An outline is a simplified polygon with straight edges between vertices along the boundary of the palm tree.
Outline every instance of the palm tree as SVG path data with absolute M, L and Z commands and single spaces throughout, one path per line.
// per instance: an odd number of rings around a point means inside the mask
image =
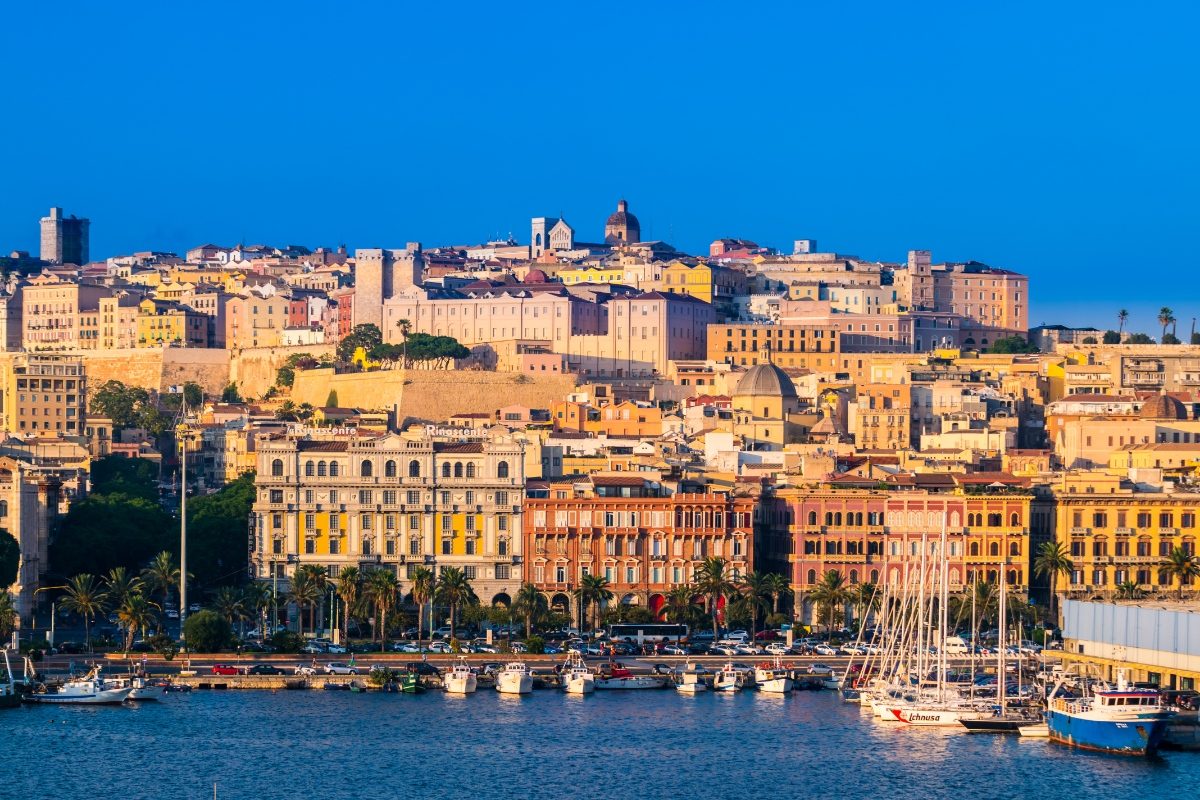
M 513 610 L 524 619 L 526 640 L 531 636 L 533 622 L 548 611 L 548 602 L 546 598 L 533 583 L 524 583 L 514 599 Z
M 85 634 L 87 647 L 90 651 L 90 624 L 95 617 L 105 611 L 107 598 L 94 576 L 90 574 L 84 573 L 75 576 L 68 581 L 63 599 L 59 602 L 64 608 L 83 617 L 85 624 Z
M 1176 546 L 1170 553 L 1164 561 L 1160 563 L 1160 571 L 1170 579 L 1175 579 L 1179 581 L 1177 588 L 1177 599 L 1182 600 L 1184 584 L 1189 584 L 1198 577 L 1200 577 L 1200 561 L 1183 548 Z
M 850 598 L 850 593 L 845 584 L 845 578 L 840 572 L 831 569 L 825 573 L 820 581 L 811 591 L 809 596 L 817 608 L 817 617 L 818 625 L 824 616 L 829 630 L 832 631 L 834 621 L 838 610 L 843 609 L 845 604 Z
M 867 619 L 871 613 L 880 607 L 881 598 L 876 584 L 870 581 L 859 584 L 852 592 L 852 603 L 859 621 L 860 627 L 866 624 Z
M 275 412 L 275 419 L 289 421 L 296 421 L 299 419 L 296 404 L 291 400 L 285 400 Z
M 476 605 L 479 601 L 465 573 L 462 569 L 454 567 L 444 567 L 436 582 L 435 595 L 438 601 L 448 606 L 450 611 L 451 640 L 455 638 L 456 613 L 459 608 L 465 605 Z
M 1129 312 L 1125 309 L 1120 309 L 1117 314 L 1117 317 L 1119 325 L 1118 333 L 1120 338 L 1123 333 L 1124 327 L 1129 317 Z
M 303 613 L 306 607 L 309 611 L 310 630 L 314 628 L 314 616 L 315 608 L 323 594 L 325 575 L 325 568 L 312 565 L 302 565 L 295 570 L 292 577 L 290 595 L 292 600 L 297 606 L 301 637 L 304 632 Z
M 667 621 L 673 621 L 677 623 L 687 623 L 692 620 L 699 608 L 695 601 L 696 591 L 694 586 L 687 584 L 678 586 L 670 590 L 666 595 L 663 603 L 659 610 L 659 614 Z
M 722 557 L 708 557 L 695 571 L 696 590 L 703 596 L 707 598 L 713 627 L 714 639 L 719 638 L 719 622 L 718 618 L 721 600 L 729 597 L 737 590 L 737 586 L 726 571 L 727 563 Z
M 158 606 L 147 599 L 139 593 L 134 593 L 127 596 L 117 609 L 117 616 L 125 632 L 124 648 L 127 653 L 132 646 L 135 631 L 141 633 L 144 637 L 147 626 L 156 621 Z
M 777 573 L 767 573 L 766 578 L 768 591 L 770 595 L 772 603 L 772 614 L 776 615 L 780 613 L 779 608 L 780 599 L 792 593 L 789 582 L 784 575 Z
M 608 588 L 609 582 L 607 578 L 602 576 L 589 574 L 582 577 L 579 588 L 573 592 L 585 609 L 591 608 L 591 628 L 593 632 L 598 628 L 599 618 L 599 612 L 602 605 L 612 600 L 614 596 L 612 591 Z
M 751 630 L 751 638 L 754 639 L 757 633 L 757 618 L 760 613 L 770 609 L 770 599 L 771 595 L 768 575 L 752 571 L 745 574 L 737 585 L 741 608 L 749 614 Z
M 1041 576 L 1050 578 L 1050 591 L 1049 606 L 1052 618 L 1057 624 L 1056 603 L 1056 587 L 1058 575 L 1070 575 L 1074 570 L 1074 565 L 1066 545 L 1058 542 L 1044 542 L 1038 550 L 1038 554 L 1034 561 L 1034 572 Z
M 1127 579 L 1116 587 L 1116 595 L 1118 599 L 1136 600 L 1142 598 L 1144 594 L 1136 582 Z
M 353 566 L 346 566 L 341 569 L 336 579 L 336 594 L 343 604 L 342 625 L 342 642 L 348 641 L 348 632 L 350 616 L 360 592 L 362 577 L 358 568 Z
M 161 593 L 163 600 L 162 606 L 166 607 L 169 603 L 171 591 L 179 585 L 180 571 L 173 555 L 168 551 L 164 550 L 155 555 L 147 567 L 142 570 L 141 577 L 146 588 L 153 593 Z
M 406 318 L 398 320 L 397 324 L 402 336 L 402 342 L 403 358 L 402 367 L 408 368 L 407 343 L 413 327 L 411 321 Z
M 315 410 L 314 406 L 310 403 L 304 402 L 297 406 L 296 413 L 299 420 L 306 421 L 312 418 Z
M 373 604 L 379 621 L 374 632 L 379 634 L 381 646 L 381 652 L 385 649 L 387 629 L 386 624 L 387 614 L 395 604 L 399 590 L 399 585 L 394 572 L 390 569 L 374 569 L 369 572 L 364 580 L 363 593 Z
M 425 606 L 432 601 L 436 582 L 435 575 L 430 568 L 419 566 L 414 569 L 412 576 L 413 585 L 411 593 L 412 599 L 418 610 L 417 638 L 420 642 L 423 638 L 424 616 Z M 432 622 L 432 608 L 430 615 Z
M 254 580 L 242 588 L 243 604 L 248 611 L 253 613 L 258 622 L 261 639 L 267 638 L 267 612 L 272 606 L 274 600 L 271 590 L 264 584 Z
M 131 595 L 141 592 L 142 582 L 140 578 L 128 574 L 124 566 L 112 568 L 104 578 L 106 593 L 113 607 L 121 606 Z
M 235 623 L 245 619 L 247 615 L 244 594 L 234 586 L 223 586 L 218 589 L 213 598 L 212 607 L 215 612 L 226 620 L 231 626 Z
M 1157 319 L 1162 327 L 1162 336 L 1160 339 L 1160 344 L 1163 343 L 1162 340 L 1166 335 L 1167 329 L 1175 320 L 1172 309 L 1164 306 L 1159 311 Z

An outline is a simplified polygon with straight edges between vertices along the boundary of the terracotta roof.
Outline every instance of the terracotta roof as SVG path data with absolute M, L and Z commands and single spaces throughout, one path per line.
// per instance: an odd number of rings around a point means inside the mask
M 647 479 L 643 477 L 631 476 L 616 476 L 610 475 L 600 476 L 592 475 L 591 480 L 594 486 L 641 486 L 645 484 Z
M 452 454 L 457 453 L 461 454 L 480 453 L 484 452 L 482 443 L 474 442 L 465 442 L 463 443 L 434 443 L 434 451 L 438 453 L 448 453 Z
M 345 452 L 348 448 L 348 442 L 344 441 L 299 441 L 297 444 L 297 450 L 303 452 Z

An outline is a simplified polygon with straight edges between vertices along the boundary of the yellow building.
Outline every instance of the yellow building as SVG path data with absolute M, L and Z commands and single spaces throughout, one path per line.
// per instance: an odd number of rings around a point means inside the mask
M 257 494 L 253 509 L 252 572 L 257 579 L 288 578 L 298 564 L 315 564 L 335 572 L 348 565 L 395 570 L 406 592 L 418 565 L 462 568 L 483 603 L 509 602 L 522 583 L 522 505 L 524 493 L 524 458 L 522 445 L 508 440 L 468 440 L 392 434 L 372 436 L 311 432 L 261 438 L 257 444 Z
M 590 265 L 576 268 L 559 270 L 557 276 L 566 285 L 572 285 L 590 283 L 623 283 L 625 278 L 625 269 L 618 265 Z
M 207 347 L 209 317 L 184 306 L 162 300 L 144 299 L 138 306 L 136 347 L 159 347 L 164 346 Z
M 1139 591 L 1150 593 L 1172 592 L 1179 587 L 1179 581 L 1160 567 L 1177 547 L 1191 555 L 1196 554 L 1197 517 L 1200 512 L 1200 493 L 1180 491 L 1143 491 L 1119 476 L 1104 472 L 1073 472 L 1064 475 L 1056 488 L 1056 534 L 1058 542 L 1064 545 L 1073 563 L 1070 575 L 1058 577 L 1056 589 L 1081 596 L 1115 596 L 1122 584 L 1136 584 Z M 1185 592 L 1195 593 L 1196 582 L 1188 581 L 1183 588 Z
M 702 262 L 692 265 L 679 261 L 674 261 L 662 269 L 661 283 L 663 290 L 669 293 L 684 294 L 711 304 L 718 308 L 719 313 L 730 311 L 734 296 L 748 293 L 748 280 L 745 273 L 729 268 Z

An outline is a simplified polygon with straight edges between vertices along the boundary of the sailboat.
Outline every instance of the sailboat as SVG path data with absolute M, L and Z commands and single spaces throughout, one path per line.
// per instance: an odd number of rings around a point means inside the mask
M 960 720 L 960 724 L 971 733 L 988 733 L 1019 734 L 1023 727 L 1039 724 L 1042 720 L 1041 715 L 1010 709 L 1007 699 L 1007 666 L 1006 662 L 1007 644 L 1007 581 L 1002 574 L 999 589 L 999 610 L 997 660 L 997 693 L 995 713 L 989 716 L 981 716 Z

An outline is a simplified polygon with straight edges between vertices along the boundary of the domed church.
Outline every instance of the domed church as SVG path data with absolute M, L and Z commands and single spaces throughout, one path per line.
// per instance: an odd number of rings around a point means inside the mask
M 788 441 L 787 416 L 796 412 L 799 404 L 796 389 L 790 377 L 780 368 L 771 363 L 755 365 L 740 379 L 732 399 L 734 414 L 734 433 L 742 438 L 746 450 L 780 451 Z
M 617 244 L 636 243 L 641 241 L 640 234 L 640 224 L 636 216 L 628 211 L 628 202 L 622 198 L 618 204 L 617 211 L 610 215 L 607 220 L 604 233 L 606 244 Z

